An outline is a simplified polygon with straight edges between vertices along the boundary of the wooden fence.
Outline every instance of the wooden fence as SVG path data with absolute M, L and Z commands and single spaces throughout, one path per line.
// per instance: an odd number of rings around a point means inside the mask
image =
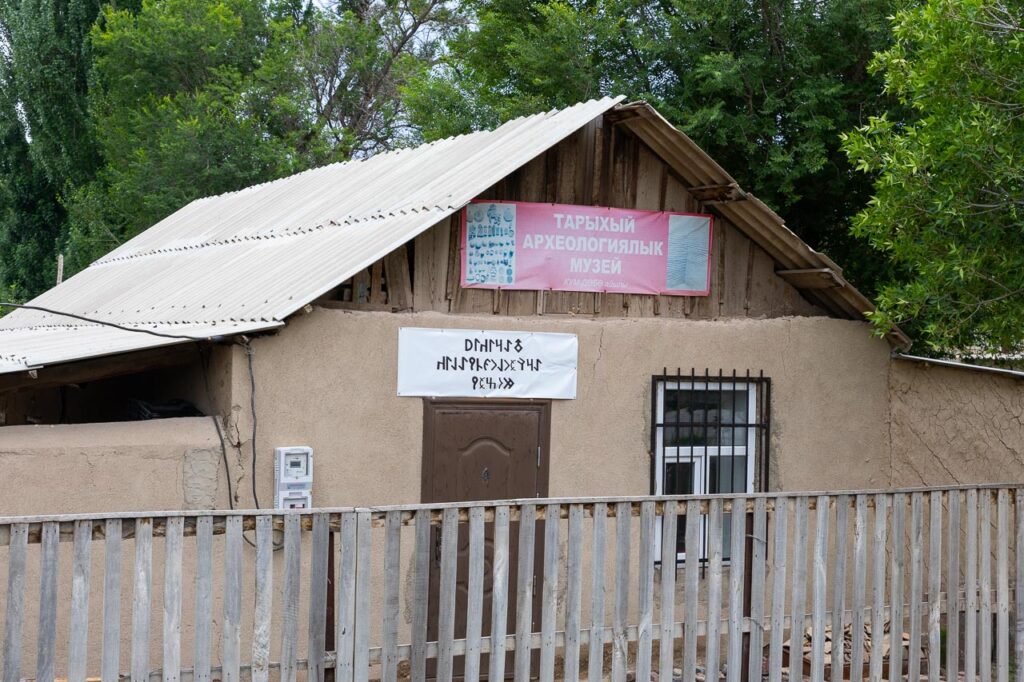
M 901 491 L 539 500 L 302 511 L 191 512 L 0 518 L 0 610 L 3 614 L 1 680 L 200 680 L 368 680 L 480 678 L 610 679 L 672 679 L 674 668 L 686 681 L 718 669 L 729 682 L 798 680 L 956 679 L 959 670 L 967 682 L 1005 682 L 1024 659 L 1024 593 L 1015 590 L 1024 570 L 1024 488 L 983 486 Z M 686 560 L 676 554 L 684 540 Z

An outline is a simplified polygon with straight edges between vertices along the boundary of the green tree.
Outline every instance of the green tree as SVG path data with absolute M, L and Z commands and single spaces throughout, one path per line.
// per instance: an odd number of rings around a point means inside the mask
M 0 295 L 6 300 L 23 300 L 53 284 L 55 280 L 55 251 L 65 216 L 57 199 L 57 191 L 39 164 L 34 163 L 22 116 L 10 96 L 14 89 L 5 82 L 0 90 Z M 0 66 L 0 79 L 7 75 Z
M 896 102 L 882 95 L 881 79 L 866 70 L 874 52 L 886 48 L 890 41 L 888 0 L 826 0 L 814 3 L 772 0 L 753 3 L 748 0 L 562 0 L 528 3 L 513 0 L 476 0 L 476 21 L 452 40 L 447 58 L 410 83 L 404 93 L 414 119 L 428 139 L 447 136 L 527 113 L 606 94 L 648 99 L 706 150 L 745 186 L 782 214 L 797 233 L 847 267 L 847 276 L 869 291 L 886 268 L 862 239 L 849 235 L 849 218 L 868 201 L 872 179 L 855 172 L 840 148 L 839 134 L 891 109 Z
M 88 106 L 102 160 L 95 179 L 78 187 L 69 203 L 71 268 L 78 269 L 195 198 L 238 189 L 330 161 L 341 160 L 401 144 L 407 124 L 395 92 L 413 63 L 431 60 L 458 14 L 437 0 L 413 2 L 348 0 L 327 8 L 293 2 L 266 3 L 261 0 L 145 0 L 138 12 L 106 7 L 90 38 L 95 59 Z
M 885 76 L 885 87 L 918 114 L 913 122 L 881 116 L 847 137 L 844 147 L 860 169 L 877 177 L 871 202 L 856 218 L 854 228 L 897 265 L 900 276 L 882 288 L 876 322 L 904 324 L 922 336 L 935 351 L 1018 352 L 1024 348 L 1024 109 L 1024 5 L 1018 0 L 932 0 L 899 12 L 894 18 L 895 45 L 877 56 L 872 68 Z

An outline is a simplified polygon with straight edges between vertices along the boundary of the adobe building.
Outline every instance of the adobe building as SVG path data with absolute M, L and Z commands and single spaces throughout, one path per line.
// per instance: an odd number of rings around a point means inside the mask
M 229 194 L 196 200 L 45 294 L 0 320 L 0 485 L 4 514 L 274 506 L 276 447 L 308 446 L 314 454 L 312 504 L 317 507 L 523 497 L 857 489 L 1021 480 L 1024 470 L 1022 373 L 907 357 L 910 341 L 896 328 L 880 339 L 864 319 L 872 304 L 843 278 L 841 267 L 803 242 L 770 210 L 646 103 L 607 98 L 512 121 L 499 128 L 313 170 Z

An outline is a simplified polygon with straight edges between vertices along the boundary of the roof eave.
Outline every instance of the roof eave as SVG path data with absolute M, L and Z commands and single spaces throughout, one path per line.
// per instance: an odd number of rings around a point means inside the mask
M 720 188 L 722 198 L 705 202 L 706 208 L 719 214 L 765 250 L 784 271 L 827 271 L 828 286 L 822 286 L 819 278 L 807 278 L 807 286 L 794 279 L 786 280 L 808 298 L 833 314 L 851 319 L 867 321 L 867 315 L 875 310 L 873 303 L 843 277 L 841 269 L 824 254 L 815 251 L 786 226 L 782 218 L 761 201 L 741 188 L 736 181 L 689 137 L 670 123 L 647 102 L 639 101 L 616 106 L 608 115 L 614 123 L 627 127 L 665 160 L 690 189 Z M 895 324 L 884 334 L 887 341 L 896 348 L 905 351 L 911 347 L 912 340 Z

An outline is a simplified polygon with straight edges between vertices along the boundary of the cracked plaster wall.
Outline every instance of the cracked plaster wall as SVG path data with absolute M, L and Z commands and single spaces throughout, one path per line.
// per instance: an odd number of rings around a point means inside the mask
M 904 361 L 894 360 L 890 365 L 889 379 L 891 410 L 891 472 L 889 484 L 895 487 L 965 483 L 1021 482 L 1024 477 L 1024 383 L 1012 377 Z

